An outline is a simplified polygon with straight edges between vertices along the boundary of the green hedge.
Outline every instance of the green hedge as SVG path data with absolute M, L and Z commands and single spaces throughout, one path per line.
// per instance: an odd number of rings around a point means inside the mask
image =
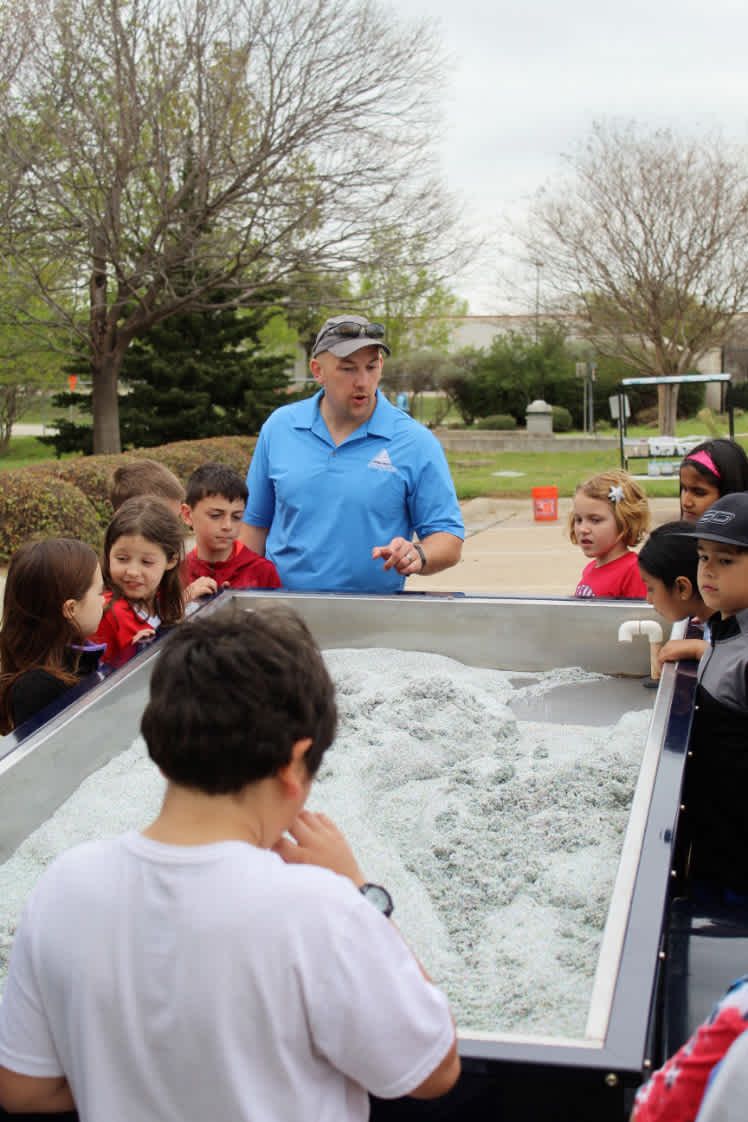
M 209 437 L 201 440 L 176 442 L 160 446 L 134 450 L 130 455 L 154 459 L 164 464 L 184 483 L 192 472 L 203 463 L 211 461 L 220 462 L 232 468 L 244 478 L 256 441 L 256 436 Z
M 496 431 L 500 431 L 513 430 L 517 428 L 517 422 L 513 415 L 507 414 L 496 414 L 481 418 L 475 423 L 475 428 Z
M 552 405 L 552 424 L 554 432 L 568 432 L 572 431 L 573 425 L 573 420 L 570 411 L 562 406 Z
M 65 480 L 50 474 L 45 477 L 34 476 L 23 470 L 3 472 L 0 478 L 0 561 L 7 562 L 18 547 L 31 537 L 71 537 L 87 542 L 98 550 L 103 540 L 103 528 L 93 507 L 78 488 Z
M 109 498 L 112 472 L 118 466 L 135 458 L 150 458 L 165 464 L 184 484 L 193 470 L 212 459 L 230 466 L 244 477 L 257 438 L 237 436 L 178 442 L 116 455 L 83 456 L 64 461 L 54 460 L 40 462 L 22 469 L 0 472 L 0 563 L 6 563 L 14 551 L 30 537 L 74 537 L 100 549 L 104 531 L 113 514 Z

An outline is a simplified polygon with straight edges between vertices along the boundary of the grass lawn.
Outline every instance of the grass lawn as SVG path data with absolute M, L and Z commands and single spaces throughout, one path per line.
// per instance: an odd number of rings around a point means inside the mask
M 525 497 L 530 495 L 532 487 L 554 485 L 558 488 L 559 496 L 571 496 L 579 483 L 597 472 L 620 468 L 619 450 L 564 451 L 560 441 L 559 450 L 551 452 L 503 452 L 492 454 L 485 452 L 448 452 L 447 457 L 460 501 L 481 496 L 500 497 Z M 651 497 L 672 497 L 678 493 L 677 476 L 660 478 L 653 477 L 640 481 L 646 494 Z M 676 436 L 681 437 L 697 435 L 711 438 L 702 421 L 695 418 L 678 422 Z M 748 418 L 736 417 L 736 439 L 748 452 L 748 432 L 742 433 L 741 429 L 748 429 Z M 657 430 L 648 426 L 630 426 L 626 434 L 630 437 L 657 436 Z M 646 475 L 647 460 L 635 460 L 629 465 L 637 475 Z M 727 416 L 715 418 L 721 435 L 728 436 Z M 523 473 L 516 475 L 496 475 L 497 471 Z M 617 433 L 610 429 L 602 435 L 614 437 Z
M 700 435 L 707 439 L 717 435 L 727 437 L 729 436 L 729 423 L 726 415 L 715 415 L 718 432 L 713 434 L 709 433 L 703 422 L 696 418 L 692 418 L 676 421 L 676 436 L 680 437 L 696 435 Z M 627 437 L 642 437 L 657 436 L 657 428 L 647 425 L 628 425 L 627 430 Z M 736 438 L 741 437 L 748 437 L 748 417 L 748 416 L 736 414 L 735 419 Z M 616 430 L 611 430 L 611 435 L 617 435 Z
M 613 450 L 576 452 L 501 452 L 490 456 L 484 452 L 469 453 L 449 452 L 447 457 L 459 500 L 465 500 L 482 496 L 511 498 L 518 497 L 529 497 L 533 486 L 556 486 L 560 496 L 571 496 L 580 482 L 597 473 L 619 467 L 618 452 Z M 661 479 L 648 479 L 641 482 L 645 492 L 649 497 L 672 497 L 678 493 L 677 477 Z M 499 475 L 499 471 L 522 473 L 515 475 Z
M 43 443 L 35 437 L 31 436 L 11 437 L 9 452 L 4 456 L 0 457 L 0 471 L 21 468 L 45 460 L 53 460 L 57 459 L 54 447 Z M 70 459 L 72 454 L 66 454 L 61 458 Z

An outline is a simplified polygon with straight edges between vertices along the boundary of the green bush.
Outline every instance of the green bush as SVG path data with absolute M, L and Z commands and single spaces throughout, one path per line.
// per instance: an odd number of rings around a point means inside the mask
M 94 508 L 79 488 L 52 473 L 45 474 L 36 470 L 22 469 L 3 473 L 0 477 L 0 562 L 7 562 L 18 547 L 31 537 L 71 537 L 86 542 L 97 550 L 101 547 L 103 536 L 101 524 Z
M 153 447 L 134 450 L 129 455 L 154 459 L 168 467 L 184 483 L 196 468 L 209 461 L 219 462 L 235 469 L 244 479 L 256 441 L 255 436 L 233 436 L 231 437 L 218 437 L 192 441 L 184 441 Z
M 478 421 L 475 427 L 479 429 L 496 430 L 513 430 L 517 428 L 517 422 L 513 415 L 507 414 L 496 414 L 494 415 L 482 418 Z
M 78 456 L 73 459 L 59 462 L 58 473 L 61 478 L 79 488 L 94 508 L 101 526 L 106 527 L 113 516 L 113 509 L 109 498 L 113 471 L 118 466 L 131 460 L 133 456 L 123 455 Z
M 568 432 L 572 430 L 573 426 L 573 419 L 570 411 L 564 407 L 559 405 L 552 405 L 552 424 L 554 432 Z
M 43 461 L 18 470 L 0 472 L 0 563 L 6 563 L 18 546 L 31 537 L 68 536 L 87 542 L 97 549 L 102 545 L 103 533 L 113 514 L 109 497 L 112 473 L 117 466 L 139 457 L 147 457 L 164 464 L 184 483 L 196 468 L 208 461 L 217 461 L 233 468 L 244 478 L 257 437 L 234 436 L 179 442 L 117 455 L 82 456 L 63 461 Z
M 202 464 L 211 460 L 226 464 L 245 477 L 256 438 L 236 436 L 181 442 L 134 450 L 118 455 L 105 455 L 83 456 L 60 462 L 58 469 L 59 475 L 80 488 L 95 508 L 103 527 L 111 520 L 113 512 L 109 498 L 112 474 L 117 467 L 138 458 L 149 458 L 161 463 L 172 471 L 184 484 L 193 471 Z

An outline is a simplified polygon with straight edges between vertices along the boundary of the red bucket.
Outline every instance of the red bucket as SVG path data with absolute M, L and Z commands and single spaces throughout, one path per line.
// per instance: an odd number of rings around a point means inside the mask
M 553 521 L 558 519 L 558 489 L 554 486 L 532 488 L 533 513 L 535 521 Z

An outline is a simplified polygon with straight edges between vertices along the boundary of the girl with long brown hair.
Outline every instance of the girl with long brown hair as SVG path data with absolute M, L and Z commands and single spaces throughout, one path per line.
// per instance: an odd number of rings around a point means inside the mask
M 103 572 L 108 591 L 104 614 L 95 637 L 107 645 L 103 658 L 111 663 L 126 646 L 155 635 L 161 626 L 172 626 L 184 617 L 183 589 L 179 569 L 183 551 L 183 534 L 181 522 L 164 500 L 148 495 L 126 500 L 116 513 L 106 532 L 104 547 Z
M 97 629 L 103 609 L 103 584 L 101 571 L 95 550 L 77 540 L 56 538 L 24 543 L 11 559 L 6 585 L 0 639 L 0 731 L 7 732 L 47 706 L 97 666 L 101 648 L 86 643 L 86 637 Z

